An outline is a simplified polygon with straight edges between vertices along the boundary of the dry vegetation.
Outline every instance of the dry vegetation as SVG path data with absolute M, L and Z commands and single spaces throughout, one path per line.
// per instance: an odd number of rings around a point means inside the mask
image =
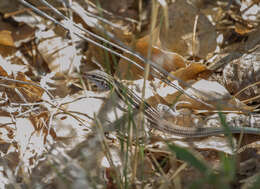
M 226 188 L 241 188 L 245 189 L 260 188 L 260 163 L 259 148 L 260 132 L 253 134 L 231 134 L 228 127 L 255 127 L 260 129 L 260 36 L 259 19 L 260 5 L 258 0 L 188 0 L 73 0 L 48 0 L 49 4 L 42 0 L 10 0 L 0 2 L 0 151 L 1 155 L 0 168 L 0 188 L 105 188 L 109 189 L 124 188 Z M 139 112 L 128 102 L 124 102 L 116 96 L 114 90 L 104 90 L 100 84 L 89 82 L 83 74 L 95 69 L 103 70 L 118 80 L 160 112 L 162 119 L 182 127 L 219 127 L 225 129 L 227 134 L 197 138 L 184 138 L 154 129 L 140 108 Z M 37 12 L 25 2 L 33 6 L 44 13 Z M 51 17 L 46 18 L 44 12 Z

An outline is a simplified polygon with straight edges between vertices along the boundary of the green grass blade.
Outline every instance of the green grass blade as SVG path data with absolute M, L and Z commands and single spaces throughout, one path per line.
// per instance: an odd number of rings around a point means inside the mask
M 199 171 L 203 173 L 206 173 L 210 170 L 209 169 L 203 162 L 198 159 L 190 152 L 186 149 L 175 145 L 173 144 L 168 144 L 168 146 L 171 151 L 175 153 L 177 158 L 182 160 L 188 163 L 192 166 L 199 170 Z

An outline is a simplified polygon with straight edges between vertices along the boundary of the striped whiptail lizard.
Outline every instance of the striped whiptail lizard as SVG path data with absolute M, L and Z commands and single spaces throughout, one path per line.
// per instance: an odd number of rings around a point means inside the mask
M 211 136 L 225 134 L 229 132 L 233 134 L 237 133 L 252 134 L 256 135 L 260 134 L 260 128 L 248 127 L 228 127 L 228 131 L 223 127 L 210 127 L 212 128 L 204 127 L 195 127 L 193 128 L 189 127 L 185 127 L 177 125 L 163 118 L 157 110 L 144 101 L 131 90 L 125 86 L 118 80 L 106 73 L 102 71 L 98 70 L 94 70 L 85 74 L 86 78 L 104 90 L 108 90 L 113 89 L 115 93 L 119 96 L 119 98 L 126 102 L 127 100 L 133 107 L 139 110 L 141 103 L 144 103 L 144 114 L 151 124 L 151 127 L 167 133 L 187 138 L 195 138 Z

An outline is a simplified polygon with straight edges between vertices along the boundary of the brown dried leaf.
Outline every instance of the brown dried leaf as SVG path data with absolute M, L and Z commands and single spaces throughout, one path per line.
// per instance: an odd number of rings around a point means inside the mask
M 156 64 L 163 68 L 168 72 L 177 70 L 178 69 L 186 66 L 186 62 L 184 58 L 176 53 L 175 53 L 160 49 L 160 44 L 161 43 L 157 42 L 158 36 L 158 32 L 157 30 L 153 32 L 154 38 L 154 43 L 158 47 L 156 47 L 152 45 L 151 50 L 151 60 Z M 143 71 L 139 69 L 131 63 L 123 59 L 122 58 L 119 63 L 118 68 L 117 74 L 120 78 L 125 79 L 138 79 L 143 77 Z M 148 55 L 149 45 L 150 35 L 148 35 L 138 40 L 135 45 L 135 50 L 145 57 Z M 126 53 L 124 53 L 125 56 L 131 59 L 141 66 L 146 67 L 144 63 L 138 59 Z M 152 78 L 150 75 L 150 79 Z
M 169 17 L 169 27 L 168 31 L 164 25 L 160 33 L 160 38 L 162 45 L 162 47 L 170 50 L 179 54 L 183 56 L 187 56 L 194 55 L 201 58 L 205 58 L 209 53 L 215 50 L 216 46 L 216 32 L 214 26 L 212 25 L 204 14 L 200 13 L 199 9 L 197 9 L 191 5 L 186 2 L 186 0 L 176 0 L 174 3 L 170 4 L 168 9 Z M 196 38 L 197 39 L 193 40 L 193 30 L 196 16 L 198 16 L 198 19 L 196 33 Z
M 12 35 L 8 37 L 10 38 L 10 37 L 12 38 L 12 46 L 17 47 L 18 47 L 21 45 L 22 41 L 23 43 L 28 41 L 32 39 L 34 36 L 34 29 L 25 24 L 20 24 L 14 25 L 16 24 L 9 24 L 12 22 L 6 22 L 1 19 L 0 20 L 0 31 L 2 30 L 10 32 L 9 35 Z M 11 42 L 11 41 L 10 41 L 8 40 L 10 44 Z M 5 31 L 4 33 L 6 33 Z
M 205 65 L 198 63 L 191 63 L 190 65 L 184 68 L 178 69 L 177 71 L 173 72 L 171 72 L 173 75 L 180 79 L 184 81 L 195 80 L 197 80 L 199 76 L 199 74 L 205 71 L 207 71 L 207 67 Z M 171 79 L 170 77 L 169 79 Z
M 43 89 L 33 85 L 23 84 L 17 83 L 18 90 L 23 94 L 26 99 L 30 102 L 40 101 L 43 93 L 44 91 Z M 35 83 L 30 80 L 26 79 L 26 77 L 23 73 L 19 72 L 18 71 L 18 75 L 16 77 L 17 80 L 24 81 L 32 83 Z
M 48 128 L 49 124 L 49 121 L 50 117 L 49 112 L 45 112 L 47 111 L 43 112 L 39 113 L 41 114 L 30 116 L 30 118 L 29 118 L 33 125 L 35 130 L 36 131 L 44 134 L 44 144 L 46 144 L 46 139 L 48 135 L 51 135 L 54 140 L 58 138 L 57 137 L 55 130 L 51 127 L 52 128 Z
M 21 81 L 32 83 L 32 85 L 28 84 L 24 84 L 5 80 L 5 79 L 1 79 L 0 81 L 1 83 L 5 83 L 5 85 L 0 87 L 0 90 L 4 92 L 7 96 L 11 102 L 24 102 L 24 99 L 21 99 L 21 95 L 22 93 L 23 97 L 29 102 L 31 102 L 40 101 L 43 93 L 45 91 L 41 88 L 33 85 L 36 84 L 30 80 L 31 79 L 26 78 L 25 74 L 18 71 L 19 72 L 15 73 L 18 70 L 16 69 L 23 68 L 18 66 L 9 64 L 8 62 L 4 62 L 4 63 L 0 68 L 0 75 L 6 77 L 6 79 L 11 79 L 9 80 L 13 79 L 13 75 L 12 77 L 10 73 L 13 73 L 17 74 L 16 75 L 14 79 Z M 8 70 L 6 72 L 6 69 L 10 69 Z M 17 93 L 16 89 L 17 90 L 19 91 Z M 21 94 L 18 94 L 20 92 Z
M 42 32 L 38 33 L 38 36 L 41 40 L 37 48 L 39 52 L 45 61 L 48 65 L 49 71 L 54 72 L 62 75 L 68 73 L 70 69 L 72 69 L 76 62 L 80 60 L 76 58 L 80 57 L 76 55 L 76 50 L 74 45 L 68 43 L 70 42 L 61 37 L 56 35 L 53 30 L 48 30 L 50 31 Z
M 245 35 L 251 32 L 252 30 L 247 27 L 246 27 L 243 25 L 239 23 L 236 23 L 235 26 L 235 32 L 236 32 L 241 35 Z
M 150 97 L 147 99 L 146 100 L 147 103 L 153 107 L 157 107 L 158 104 L 167 104 L 167 100 L 166 102 L 165 99 L 160 96 L 161 95 L 156 94 L 155 95 Z
M 8 76 L 7 72 L 4 70 L 2 66 L 0 66 L 0 76 L 4 76 L 4 77 Z
M 9 143 L 9 144 L 13 142 L 15 135 L 15 129 L 11 119 L 9 116 L 1 116 L 0 119 L 0 126 L 1 124 L 0 131 L 0 144 L 2 144 Z
M 9 46 L 14 47 L 14 41 L 12 37 L 12 32 L 7 30 L 3 30 L 1 31 L 0 32 L 0 45 Z
M 44 141 L 46 137 L 41 131 L 35 131 L 35 127 L 32 122 L 29 118 L 17 118 L 16 121 L 16 130 L 15 141 L 17 142 L 19 154 L 20 161 L 24 162 L 22 166 L 20 167 L 23 171 L 27 172 L 32 170 L 29 170 L 35 166 L 36 166 L 39 157 L 43 154 L 46 149 L 45 141 Z M 52 141 L 49 141 L 50 143 L 51 145 Z

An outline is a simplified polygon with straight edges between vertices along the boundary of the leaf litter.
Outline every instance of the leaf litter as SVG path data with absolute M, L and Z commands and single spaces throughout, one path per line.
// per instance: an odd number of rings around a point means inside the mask
M 148 123 L 140 124 L 140 115 L 134 116 L 127 105 L 115 103 L 109 92 L 101 91 L 82 79 L 79 73 L 83 73 L 94 68 L 108 71 L 113 74 L 141 97 L 143 85 L 143 72 L 125 60 L 80 39 L 73 34 L 81 32 L 69 33 L 26 9 L 17 2 L 8 6 L 4 2 L 0 3 L 1 10 L 0 35 L 0 54 L 1 130 L 1 161 L 2 187 L 22 183 L 33 187 L 40 184 L 44 187 L 53 186 L 60 188 L 91 188 L 91 186 L 111 188 L 120 188 L 129 182 L 138 189 L 144 186 L 149 188 L 179 186 L 186 189 L 190 183 L 185 182 L 185 176 L 189 178 L 198 178 L 202 175 L 192 168 L 182 169 L 180 165 L 185 165 L 178 158 L 174 158 L 168 149 L 166 143 L 170 142 L 189 149 L 201 159 L 206 159 L 216 170 L 221 169 L 222 162 L 215 153 L 220 152 L 232 156 L 234 151 L 226 137 L 216 136 L 193 140 L 184 140 L 172 135 L 155 130 L 151 130 Z M 98 5 L 94 1 L 87 5 L 79 1 L 72 2 L 71 6 L 79 12 L 71 14 L 69 9 L 64 9 L 64 4 L 57 1 L 49 1 L 57 8 L 71 15 L 73 21 L 96 34 L 107 36 L 100 31 L 100 27 L 114 35 L 143 56 L 151 52 L 151 60 L 175 76 L 189 84 L 190 88 L 176 80 L 172 81 L 187 93 L 215 107 L 210 108 L 166 85 L 152 75 L 147 82 L 145 100 L 157 109 L 162 103 L 165 108 L 160 112 L 163 118 L 184 127 L 223 127 L 216 106 L 221 105 L 221 110 L 225 115 L 227 126 L 238 126 L 259 127 L 259 93 L 258 32 L 257 2 L 242 1 L 239 5 L 236 0 L 230 4 L 220 1 L 199 3 L 179 0 L 168 4 L 168 14 L 160 14 L 163 24 L 158 21 L 158 26 L 153 34 L 155 41 L 150 43 L 149 25 L 152 3 L 143 2 L 142 6 L 136 4 L 132 1 L 123 1 L 118 4 L 107 4 L 106 1 Z M 259 164 L 258 160 L 259 146 L 256 146 L 259 136 L 246 136 L 242 134 L 231 138 L 240 158 L 240 169 L 236 171 L 240 178 L 238 185 L 249 189 L 244 183 L 257 175 Z M 145 67 L 145 64 L 130 53 L 115 49 L 108 47 Z M 113 130 L 103 133 L 106 123 L 119 124 L 120 131 Z M 120 119 L 123 114 L 121 108 L 128 109 L 128 119 Z M 246 162 L 251 162 L 249 173 L 244 175 Z M 219 57 L 222 62 L 211 62 L 213 56 Z M 223 40 L 218 43 L 216 41 L 217 35 L 223 35 Z M 138 133 L 140 126 L 144 127 L 144 134 Z M 39 22 L 28 22 L 28 18 L 33 18 Z M 227 54 L 231 59 L 221 58 Z M 49 10 L 38 5 L 40 10 Z M 183 22 L 184 15 L 189 22 Z M 100 18 L 104 19 L 106 23 L 101 23 Z M 7 19 L 2 15 L 9 15 Z M 249 146 L 245 150 L 242 146 Z M 91 36 L 92 40 L 99 41 Z M 168 29 L 166 19 L 169 24 Z

